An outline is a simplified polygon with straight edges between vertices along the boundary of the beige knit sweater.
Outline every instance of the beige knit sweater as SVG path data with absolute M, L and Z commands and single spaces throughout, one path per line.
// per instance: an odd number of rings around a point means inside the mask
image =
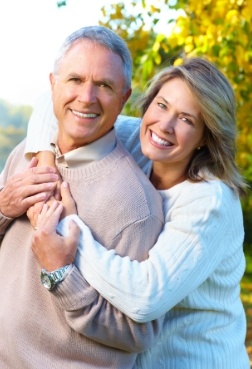
M 52 292 L 47 291 L 40 282 L 40 267 L 31 250 L 31 242 L 33 230 L 25 214 L 14 220 L 6 218 L 0 213 L 0 233 L 3 237 L 0 252 L 0 369 L 50 369 L 133 368 L 137 352 L 144 350 L 152 345 L 160 331 L 163 318 L 146 324 L 135 323 L 116 309 L 100 296 L 83 278 L 75 266 L 70 275 Z M 78 207 L 78 214 L 91 229 L 96 239 L 109 248 L 115 248 L 119 255 L 128 255 L 132 259 L 142 260 L 146 258 L 150 247 L 154 244 L 163 224 L 162 199 L 119 142 L 114 151 L 101 160 L 78 169 L 59 168 L 63 178 L 70 183 L 71 191 Z M 0 188 L 4 186 L 6 179 L 16 172 L 22 171 L 28 164 L 24 157 L 24 141 L 11 154 L 5 168 L 0 177 Z

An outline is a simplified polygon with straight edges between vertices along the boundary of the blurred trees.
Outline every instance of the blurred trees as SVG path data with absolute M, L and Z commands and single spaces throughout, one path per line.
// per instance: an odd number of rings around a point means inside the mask
M 248 182 L 252 184 L 252 49 L 252 0 L 177 0 L 172 1 L 164 0 L 132 0 L 126 3 L 116 3 L 102 9 L 103 18 L 100 23 L 116 31 L 127 43 L 132 53 L 134 66 L 133 83 L 134 95 L 126 109 L 125 113 L 134 113 L 131 103 L 144 88 L 147 82 L 158 70 L 167 65 L 179 63 L 184 56 L 203 56 L 215 63 L 230 80 L 236 93 L 237 103 L 237 121 L 239 133 L 237 143 L 238 149 L 237 162 Z M 252 197 L 250 193 L 243 202 L 246 230 L 246 242 L 252 244 Z
M 10 104 L 5 101 L 0 99 L 0 171 L 2 170 L 5 162 L 9 154 L 14 147 L 26 136 L 27 124 L 32 111 L 32 108 L 28 106 L 15 106 Z

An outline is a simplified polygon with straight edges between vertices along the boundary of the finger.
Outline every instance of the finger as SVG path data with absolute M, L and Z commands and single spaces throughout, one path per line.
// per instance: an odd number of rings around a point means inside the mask
M 80 229 L 76 222 L 75 223 L 72 219 L 69 223 L 69 235 L 66 237 L 69 238 L 72 242 L 77 243 L 78 243 L 79 238 L 80 234 Z
M 32 158 L 28 166 L 28 168 L 32 168 L 37 166 L 38 162 L 38 159 L 36 157 L 32 157 Z
M 46 203 L 44 203 L 42 207 L 42 209 L 40 213 L 40 217 L 41 219 L 45 217 L 46 217 L 47 212 L 49 208 L 48 204 Z
M 26 213 L 28 218 L 32 224 L 33 220 L 34 212 L 33 213 L 34 207 L 35 206 L 31 206 L 27 211 Z
M 47 193 L 45 192 L 44 192 L 31 196 L 23 198 L 20 202 L 20 207 L 24 209 L 24 211 L 27 211 L 28 209 L 29 208 L 37 203 L 46 201 L 47 195 Z
M 38 184 L 50 182 L 56 182 L 60 179 L 59 178 L 58 174 L 49 172 L 47 167 L 43 169 L 45 170 L 41 170 L 44 168 L 31 168 L 34 170 L 29 174 L 31 175 L 26 176 L 29 183 L 34 184 Z
M 72 208 L 76 209 L 75 201 L 74 200 L 71 194 L 69 184 L 67 182 L 63 182 L 61 185 L 61 192 L 62 202 L 64 206 L 68 208 Z
M 19 189 L 20 193 L 20 197 L 21 195 L 24 199 L 30 197 L 34 195 L 43 193 L 47 193 L 47 195 L 45 195 L 49 198 L 53 192 L 56 185 L 57 184 L 53 182 L 48 182 L 50 183 L 35 184 L 30 185 L 32 184 L 23 185 L 21 188 L 21 184 Z
M 38 225 L 38 218 L 40 213 L 41 213 L 44 203 L 45 202 L 41 201 L 30 207 L 27 211 L 27 216 L 30 221 L 31 224 L 34 229 L 37 229 Z
M 64 203 L 68 203 L 72 201 L 73 201 L 70 190 L 69 184 L 67 182 L 63 181 L 60 188 L 61 190 L 61 195 L 63 204 Z
M 30 164 L 30 166 L 28 166 L 28 169 L 30 169 L 31 173 L 37 174 L 42 173 L 53 173 L 53 174 L 57 173 L 57 172 L 56 168 L 48 166 L 37 166 L 33 164 L 35 163 L 31 161 Z M 36 159 L 36 160 L 38 159 L 34 158 L 32 159 Z
M 44 203 L 45 205 L 44 201 L 40 201 L 30 208 L 31 209 L 32 209 L 33 214 L 35 214 L 37 216 L 41 213 Z
M 61 199 L 61 181 L 59 181 L 61 180 L 57 181 L 57 184 L 55 188 L 54 193 L 55 199 L 60 201 Z
M 39 221 L 38 226 L 39 230 L 45 230 L 45 231 L 50 233 L 55 231 L 59 222 L 59 220 L 61 213 L 63 209 L 63 205 L 57 201 L 54 201 L 49 207 L 47 203 L 44 205 L 41 213 L 39 216 Z
M 49 229 L 51 232 L 55 232 L 58 224 L 59 222 L 60 216 L 63 210 L 63 205 L 60 203 L 58 203 L 56 208 L 54 209 L 55 208 L 49 209 L 52 211 L 53 209 L 53 212 L 50 212 L 50 214 L 48 218 L 49 224 Z

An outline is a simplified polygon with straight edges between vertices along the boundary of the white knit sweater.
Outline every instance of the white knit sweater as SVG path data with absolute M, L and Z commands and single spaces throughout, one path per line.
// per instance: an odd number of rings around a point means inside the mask
M 166 313 L 162 333 L 153 348 L 137 356 L 137 368 L 198 369 L 249 369 L 249 362 L 244 343 L 246 331 L 246 322 L 244 310 L 239 296 L 240 292 L 239 284 L 244 272 L 245 262 L 242 245 L 244 235 L 242 214 L 240 201 L 227 186 L 218 180 L 211 178 L 208 182 L 192 183 L 186 181 L 168 190 L 160 192 L 163 197 L 166 216 L 166 225 L 157 242 L 151 250 L 148 259 L 142 262 L 130 261 L 128 257 L 121 258 L 112 250 L 108 251 L 93 239 L 89 229 L 82 224 L 82 237 L 77 260 L 79 268 L 88 282 L 103 296 L 124 313 L 139 322 L 150 321 Z M 126 147 L 132 154 L 142 169 L 148 174 L 150 163 L 142 156 L 139 143 L 138 124 L 137 120 L 120 117 L 116 125 L 117 133 Z M 33 149 L 27 145 L 27 150 L 34 151 L 45 149 L 45 143 L 40 142 L 33 136 L 27 140 L 34 143 Z M 69 216 L 58 226 L 64 235 Z

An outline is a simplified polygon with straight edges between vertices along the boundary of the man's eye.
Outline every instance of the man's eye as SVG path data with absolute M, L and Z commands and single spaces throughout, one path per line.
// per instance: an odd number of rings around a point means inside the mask
M 71 78 L 70 79 L 71 82 L 79 83 L 80 81 L 80 79 L 76 77 L 73 77 Z
M 111 89 L 111 86 L 105 83 L 101 82 L 100 84 L 99 82 L 99 86 L 106 89 L 106 88 Z

